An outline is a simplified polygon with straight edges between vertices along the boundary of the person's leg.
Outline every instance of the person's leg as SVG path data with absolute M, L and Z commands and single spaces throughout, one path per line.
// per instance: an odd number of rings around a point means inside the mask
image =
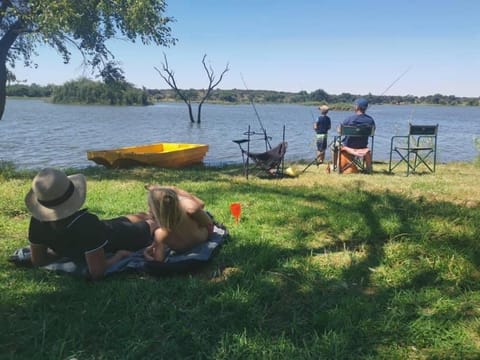
M 327 134 L 324 134 L 321 139 L 321 141 L 318 148 L 318 152 L 319 154 L 317 158 L 317 164 L 321 164 L 324 162 L 325 158 L 325 153 L 327 146 Z
M 331 152 L 332 152 L 331 156 L 332 156 L 333 169 L 336 170 L 338 166 L 338 154 L 339 148 L 338 144 L 334 143 L 332 143 L 331 148 Z
M 322 164 L 324 162 L 325 152 L 323 151 L 318 151 L 317 154 L 317 165 Z
M 369 173 L 373 172 L 372 171 L 372 158 L 371 151 L 368 151 L 365 155 L 364 157 L 365 163 L 366 172 Z
M 321 144 L 321 139 L 318 138 L 318 134 L 317 136 L 316 145 L 317 149 L 316 154 L 316 161 L 318 166 L 319 160 L 320 156 L 321 158 L 322 147 L 321 149 L 322 142 Z

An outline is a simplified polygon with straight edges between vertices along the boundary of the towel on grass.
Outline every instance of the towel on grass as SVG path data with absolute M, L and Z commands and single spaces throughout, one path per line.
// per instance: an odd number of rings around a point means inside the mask
M 136 252 L 114 264 L 106 270 L 106 275 L 122 272 L 128 270 L 132 270 L 147 273 L 156 276 L 185 273 L 193 271 L 206 263 L 213 257 L 229 235 L 228 230 L 221 224 L 215 223 L 213 233 L 210 237 L 207 242 L 198 245 L 185 252 L 180 253 L 173 250 L 167 250 L 167 255 L 163 262 L 145 260 L 143 253 L 143 249 Z M 77 276 L 88 277 L 88 269 L 85 261 L 74 261 L 68 258 L 62 258 L 43 267 L 43 269 L 72 274 Z M 29 246 L 16 250 L 9 260 L 19 266 L 31 266 L 30 253 Z

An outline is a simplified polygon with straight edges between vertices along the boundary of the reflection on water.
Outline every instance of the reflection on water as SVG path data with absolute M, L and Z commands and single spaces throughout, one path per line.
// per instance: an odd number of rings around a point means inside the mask
M 4 117 L 0 123 L 0 159 L 14 162 L 20 168 L 36 169 L 48 166 L 80 168 L 96 164 L 86 159 L 86 151 L 92 149 L 104 149 L 159 142 L 207 143 L 210 147 L 205 160 L 206 164 L 241 163 L 241 156 L 237 145 L 231 141 L 242 138 L 249 125 L 256 131 L 260 131 L 262 126 L 266 129 L 273 146 L 282 140 L 282 129 L 285 124 L 285 137 L 289 144 L 286 160 L 312 160 L 315 155 L 315 143 L 313 123 L 318 113 L 316 107 L 293 105 L 255 105 L 261 121 L 258 120 L 251 105 L 204 105 L 202 112 L 202 124 L 190 124 L 186 107 L 183 103 L 163 104 L 146 107 L 124 107 L 57 105 L 46 103 L 40 100 L 24 100 L 8 99 Z M 440 162 L 467 161 L 474 159 L 478 152 L 474 145 L 474 138 L 480 135 L 480 107 L 374 106 L 367 112 L 374 117 L 377 125 L 374 148 L 374 160 L 388 160 L 391 135 L 405 135 L 409 121 L 418 124 L 439 124 L 438 158 Z M 333 129 L 351 113 L 341 111 L 330 111 Z M 264 144 L 260 140 L 252 145 L 254 151 L 264 151 Z M 331 139 L 336 131 L 332 130 L 330 134 Z

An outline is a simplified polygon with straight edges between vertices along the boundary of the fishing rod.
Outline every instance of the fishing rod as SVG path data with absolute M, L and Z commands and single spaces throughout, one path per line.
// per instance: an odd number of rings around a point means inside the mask
M 394 83 L 395 84 L 402 78 L 411 70 L 412 66 L 410 65 L 407 69 L 400 74 L 397 78 L 395 78 L 393 82 L 388 85 L 386 89 L 382 92 L 380 96 L 383 96 L 389 89 L 393 87 Z M 317 159 L 318 161 L 318 156 L 317 156 L 298 174 L 301 174 L 305 172 L 309 167 L 316 163 L 318 164 Z M 313 114 L 311 111 L 312 116 L 313 118 Z
M 396 83 L 405 75 L 411 70 L 412 66 L 411 65 L 402 73 L 380 94 L 380 96 L 382 96 Z
M 254 97 L 250 95 L 249 98 L 251 104 L 254 110 L 254 112 L 260 125 L 262 132 L 263 132 L 266 143 L 271 150 L 271 145 L 269 141 L 269 137 L 267 135 L 266 130 L 264 127 L 262 122 L 255 105 L 252 98 Z M 245 81 L 242 73 L 240 73 L 241 78 L 246 90 L 250 92 L 250 91 Z

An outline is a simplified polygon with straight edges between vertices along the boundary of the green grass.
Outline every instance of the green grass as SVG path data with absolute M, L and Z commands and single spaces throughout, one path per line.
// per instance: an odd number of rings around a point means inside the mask
M 400 173 L 388 175 L 384 164 L 375 164 L 374 175 L 348 175 L 326 174 L 323 168 L 310 167 L 304 174 L 294 179 L 269 180 L 252 177 L 247 181 L 236 167 L 175 170 L 153 169 L 109 170 L 93 167 L 84 170 L 88 180 L 87 207 L 104 218 L 146 210 L 145 183 L 173 184 L 191 191 L 206 201 L 208 209 L 230 229 L 231 237 L 211 263 L 196 274 L 156 278 L 147 275 L 119 274 L 96 283 L 47 271 L 17 268 L 6 260 L 14 250 L 27 244 L 28 215 L 23 199 L 35 174 L 4 166 L 0 171 L 0 315 L 2 330 L 0 334 L 0 359 L 378 359 L 480 359 L 480 208 L 479 165 L 465 164 L 438 165 L 437 173 L 406 176 Z M 242 203 L 242 218 L 237 226 L 229 212 L 229 203 L 237 201 Z

